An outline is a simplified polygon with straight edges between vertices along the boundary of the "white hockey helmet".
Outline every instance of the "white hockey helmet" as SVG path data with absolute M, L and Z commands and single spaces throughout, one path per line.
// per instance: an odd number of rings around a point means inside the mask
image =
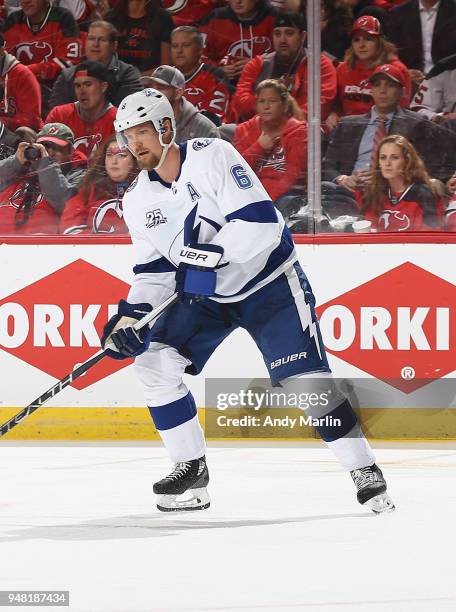
M 176 128 L 174 112 L 170 103 L 165 95 L 161 92 L 152 88 L 146 88 L 144 90 L 128 95 L 121 103 L 117 111 L 114 126 L 116 133 L 117 142 L 120 148 L 126 148 L 128 143 L 123 132 L 128 128 L 136 126 L 151 121 L 159 136 L 160 144 L 167 149 L 175 140 Z M 170 119 L 173 135 L 171 142 L 167 144 L 163 143 L 162 136 L 165 131 L 163 123 L 164 119 Z

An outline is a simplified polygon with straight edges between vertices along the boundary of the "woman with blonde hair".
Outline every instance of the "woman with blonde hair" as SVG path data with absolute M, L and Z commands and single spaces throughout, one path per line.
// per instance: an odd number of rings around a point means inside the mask
M 389 135 L 380 142 L 371 167 L 373 180 L 366 189 L 356 191 L 355 196 L 364 217 L 369 220 L 378 231 L 410 231 L 441 230 L 442 220 L 444 205 L 442 198 L 437 195 L 422 160 L 413 146 L 403 135 Z
M 404 90 L 404 95 L 401 101 L 401 106 L 408 107 L 411 97 L 411 81 L 408 69 L 398 58 L 395 45 L 387 40 L 382 34 L 381 25 L 378 19 L 369 15 L 365 15 L 356 20 L 350 33 L 351 45 L 345 54 L 344 61 L 337 66 L 337 95 L 334 105 L 334 110 L 329 116 L 326 122 L 328 129 L 335 128 L 341 116 L 357 115 L 369 112 L 374 103 L 371 94 L 371 86 L 369 79 L 377 67 L 383 64 L 391 64 L 395 66 L 402 72 L 405 85 Z
M 257 115 L 236 127 L 233 144 L 251 166 L 263 184 L 273 201 L 290 191 L 303 192 L 305 183 L 305 175 L 307 168 L 307 130 L 300 107 L 282 82 L 274 79 L 268 79 L 259 83 L 256 89 L 257 103 Z

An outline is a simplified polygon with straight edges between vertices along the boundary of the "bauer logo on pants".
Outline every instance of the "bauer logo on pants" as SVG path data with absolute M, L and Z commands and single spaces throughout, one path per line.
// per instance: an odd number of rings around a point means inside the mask
M 71 372 L 75 365 L 86 360 L 100 349 L 99 336 L 108 318 L 116 312 L 119 299 L 126 296 L 129 289 L 128 284 L 82 259 L 81 258 L 0 300 L 0 349 L 5 351 L 58 379 Z M 130 364 L 131 360 L 116 361 L 106 358 L 95 367 L 71 385 L 78 389 L 82 389 Z
M 454 306 L 456 302 L 456 286 L 414 264 L 407 262 L 353 289 L 322 305 L 317 309 L 323 338 L 327 351 L 375 377 L 383 380 L 403 391 L 409 393 L 453 371 L 456 363 Z

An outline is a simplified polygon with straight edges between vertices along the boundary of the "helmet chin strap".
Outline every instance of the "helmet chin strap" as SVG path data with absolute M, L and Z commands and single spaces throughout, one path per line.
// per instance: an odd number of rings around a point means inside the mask
M 159 141 L 162 147 L 162 153 L 160 159 L 158 163 L 153 169 L 156 170 L 160 169 L 160 168 L 164 162 L 168 151 L 171 145 L 174 141 L 174 136 L 169 144 L 164 143 L 162 138 L 162 134 L 160 132 L 159 137 Z

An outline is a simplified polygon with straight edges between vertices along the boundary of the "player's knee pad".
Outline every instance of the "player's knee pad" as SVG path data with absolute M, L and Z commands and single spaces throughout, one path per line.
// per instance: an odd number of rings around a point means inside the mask
M 135 359 L 135 371 L 139 379 L 143 386 L 145 399 L 148 406 L 156 406 L 167 405 L 184 397 L 188 394 L 188 389 L 182 380 L 186 365 L 189 363 L 187 359 L 183 357 L 173 348 L 160 345 L 154 348 L 151 344 L 152 348 Z
M 339 390 L 331 373 L 322 372 L 285 379 L 281 384 L 286 393 L 296 395 L 298 407 L 304 409 L 312 418 L 312 422 L 322 439 L 328 443 L 343 437 L 350 433 L 358 422 L 357 416 L 354 412 L 350 402 L 343 393 Z

